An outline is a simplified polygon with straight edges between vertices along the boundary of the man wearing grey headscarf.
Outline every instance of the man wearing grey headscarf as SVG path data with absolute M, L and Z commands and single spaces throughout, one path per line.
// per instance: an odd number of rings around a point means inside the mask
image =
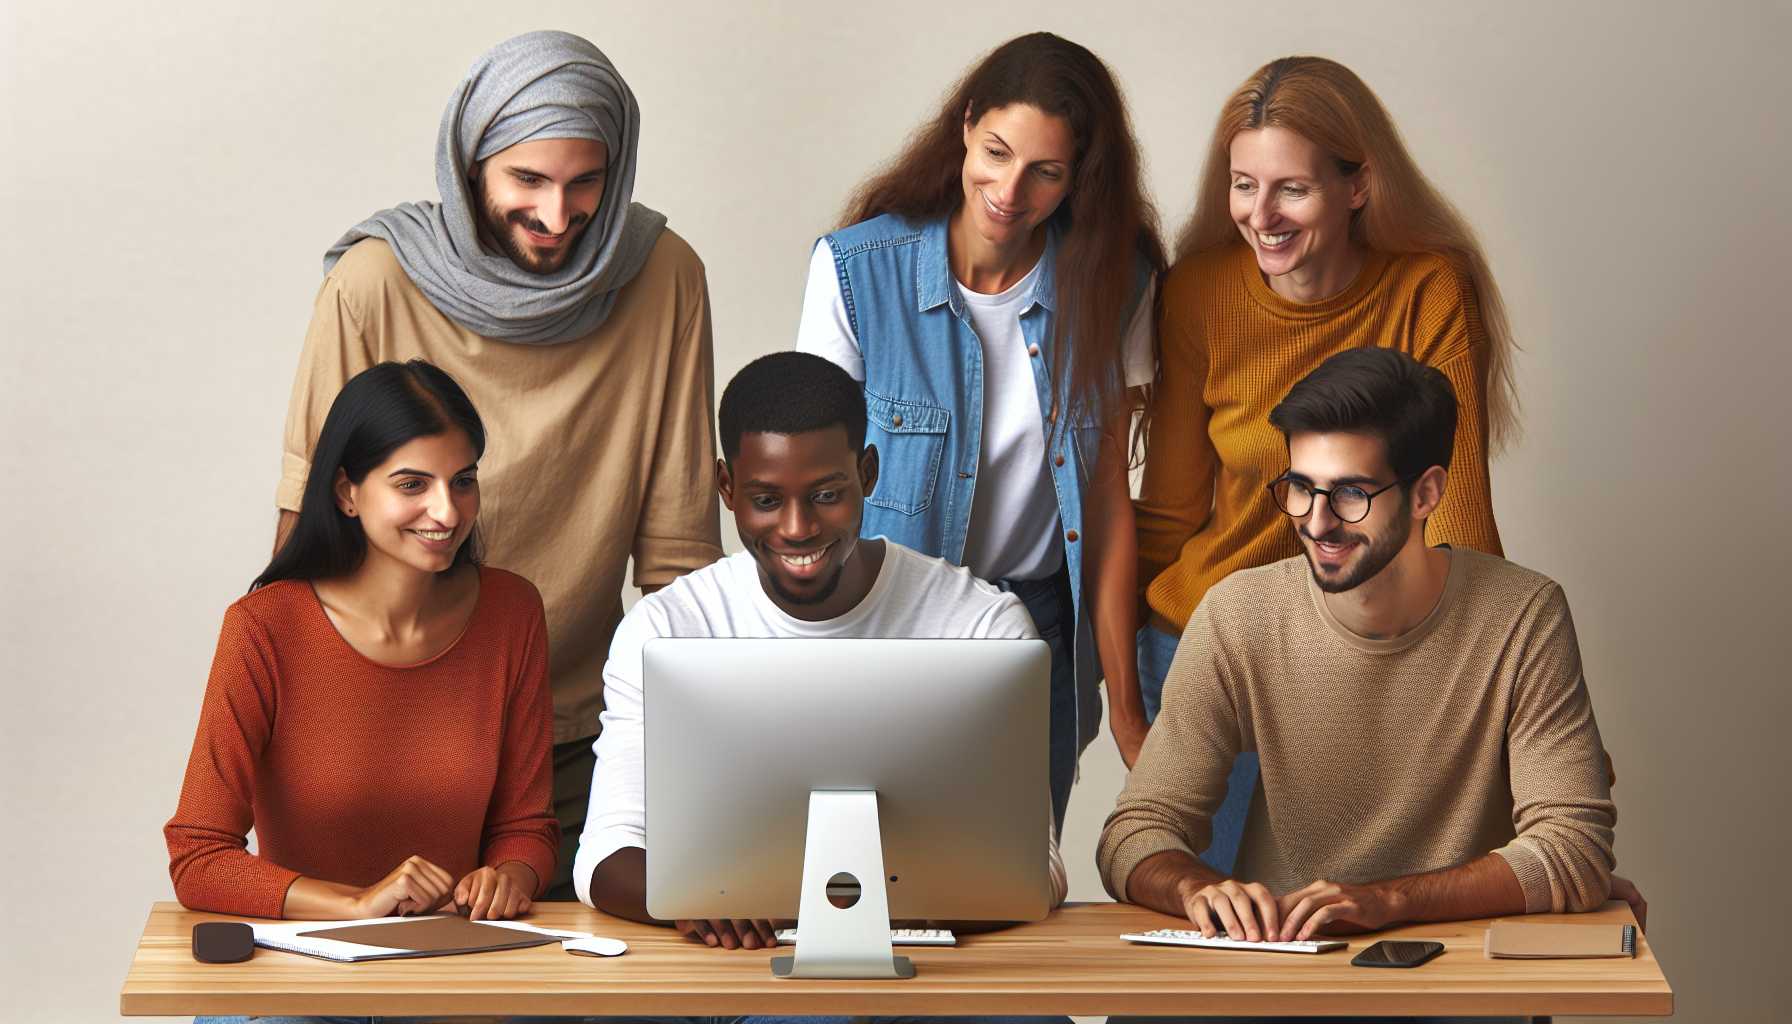
M 520 573 L 538 586 L 547 608 L 555 718 L 555 807 L 563 833 L 558 878 L 540 880 L 549 897 L 573 898 L 568 874 L 586 813 L 602 697 L 602 669 L 621 608 L 624 567 L 632 557 L 634 584 L 647 592 L 720 557 L 718 512 L 713 489 L 713 371 L 707 286 L 701 260 L 656 211 L 632 202 L 640 115 L 634 96 L 609 60 L 588 41 L 564 32 L 533 32 L 508 40 L 477 59 L 449 100 L 438 135 L 435 172 L 442 202 L 403 203 L 356 224 L 329 249 L 289 408 L 282 475 L 276 498 L 282 539 L 299 506 L 312 446 L 331 403 L 346 380 L 377 361 L 423 358 L 445 369 L 461 384 L 485 421 L 489 441 L 480 469 L 482 534 L 488 563 Z

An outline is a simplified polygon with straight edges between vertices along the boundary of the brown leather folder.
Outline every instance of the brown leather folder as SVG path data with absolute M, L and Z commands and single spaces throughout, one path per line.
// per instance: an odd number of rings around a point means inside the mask
M 321 929 L 299 933 L 305 937 L 329 939 L 388 948 L 394 951 L 389 955 L 368 956 L 363 959 L 386 959 L 471 953 L 532 947 L 560 941 L 557 937 L 474 922 L 458 916 L 437 916 L 405 921 Z

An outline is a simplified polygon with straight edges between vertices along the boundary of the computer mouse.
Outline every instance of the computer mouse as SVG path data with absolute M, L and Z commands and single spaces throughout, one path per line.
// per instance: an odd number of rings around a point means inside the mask
M 594 936 L 593 937 L 567 940 L 562 942 L 562 947 L 568 952 L 576 955 L 609 957 L 622 955 L 628 948 L 625 942 L 610 938 Z

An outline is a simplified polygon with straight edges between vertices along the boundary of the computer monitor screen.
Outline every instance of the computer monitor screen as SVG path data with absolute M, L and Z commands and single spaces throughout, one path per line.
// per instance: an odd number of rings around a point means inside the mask
M 889 912 L 894 919 L 1033 921 L 1049 913 L 1051 896 L 1047 851 L 1050 808 L 1048 775 L 1049 650 L 1039 639 L 655 639 L 643 647 L 647 909 L 659 919 L 797 918 L 812 792 L 874 792 Z

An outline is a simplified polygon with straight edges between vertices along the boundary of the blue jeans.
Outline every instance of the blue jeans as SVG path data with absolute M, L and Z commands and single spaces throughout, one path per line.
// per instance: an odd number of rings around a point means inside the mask
M 1049 765 L 1048 770 L 1054 820 L 1060 837 L 1071 792 L 1076 776 L 1078 761 L 1075 662 L 1072 647 L 1076 626 L 1076 617 L 1070 592 L 1067 568 L 1061 567 L 1054 576 L 1037 580 L 999 580 L 996 585 L 1020 598 L 1032 619 L 1040 638 L 1048 644 L 1051 659 Z
M 1259 776 L 1259 759 L 1256 752 L 1244 752 L 1235 759 L 1228 778 L 1226 795 L 1212 822 L 1212 837 L 1209 847 L 1199 857 L 1215 870 L 1229 876 L 1234 869 L 1251 801 Z M 1147 625 L 1138 630 L 1137 641 L 1139 683 L 1147 723 L 1154 722 L 1161 708 L 1163 684 L 1175 655 L 1179 638 Z

